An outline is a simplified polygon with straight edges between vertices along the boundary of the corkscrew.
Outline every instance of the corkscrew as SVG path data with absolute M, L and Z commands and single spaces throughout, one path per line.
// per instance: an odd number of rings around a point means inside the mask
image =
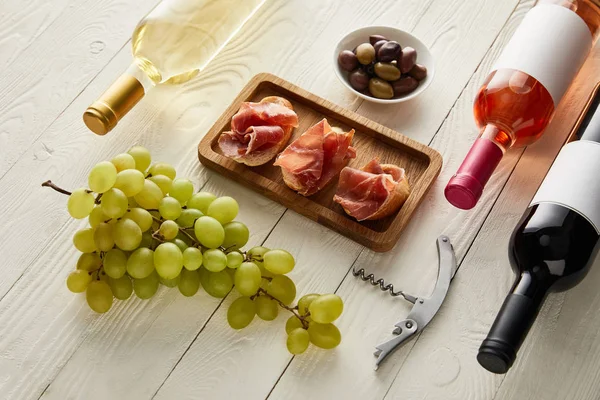
M 376 279 L 373 274 L 365 275 L 365 269 L 353 270 L 353 275 L 374 286 L 379 286 L 380 290 L 387 292 L 393 297 L 401 296 L 414 305 L 407 318 L 397 323 L 392 333 L 397 336 L 390 340 L 377 346 L 374 354 L 377 358 L 375 368 L 376 370 L 384 359 L 392 353 L 404 343 L 423 330 L 438 312 L 446 296 L 451 281 L 457 271 L 457 264 L 455 254 L 450 239 L 442 234 L 437 240 L 437 245 L 439 260 L 438 278 L 434 289 L 430 297 L 426 298 L 409 295 L 402 291 L 394 291 L 393 284 L 386 284 L 383 279 Z

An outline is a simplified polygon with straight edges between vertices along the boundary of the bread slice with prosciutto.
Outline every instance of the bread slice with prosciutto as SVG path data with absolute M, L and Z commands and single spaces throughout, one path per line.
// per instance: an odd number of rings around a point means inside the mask
M 410 193 L 410 186 L 404 169 L 392 164 L 380 164 L 376 158 L 360 169 L 345 167 L 341 172 L 337 192 L 333 200 L 340 204 L 346 213 L 359 221 L 380 219 L 393 214 L 403 205 Z
M 278 154 L 288 143 L 294 128 L 298 126 L 298 118 L 291 103 L 283 97 L 271 96 L 263 98 L 259 103 L 249 102 L 242 103 L 239 111 L 233 117 L 231 123 L 231 131 L 223 132 L 218 140 L 218 145 L 224 155 L 240 163 L 250 166 L 258 166 L 266 163 Z
M 281 167 L 284 180 L 287 186 L 305 196 L 313 195 L 325 187 L 347 164 L 350 159 L 356 157 L 356 152 L 351 145 L 354 133 L 354 129 L 348 132 L 335 132 L 325 118 L 310 128 L 287 147 L 278 157 L 274 165 Z

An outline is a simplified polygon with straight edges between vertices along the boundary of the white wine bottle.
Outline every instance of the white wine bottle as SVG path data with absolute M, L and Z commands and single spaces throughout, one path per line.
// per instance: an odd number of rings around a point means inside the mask
M 117 79 L 101 97 L 88 107 L 83 116 L 84 122 L 90 130 L 99 135 L 104 135 L 114 128 L 120 119 L 136 105 L 149 89 L 159 84 L 176 84 L 185 82 L 196 76 L 215 56 L 263 4 L 265 0 L 164 0 L 139 22 L 132 36 L 132 45 L 133 61 L 127 71 Z

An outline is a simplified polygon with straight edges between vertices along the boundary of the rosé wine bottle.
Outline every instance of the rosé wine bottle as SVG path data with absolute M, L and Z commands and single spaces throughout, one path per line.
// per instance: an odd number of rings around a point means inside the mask
M 475 121 L 481 132 L 457 172 L 450 180 L 444 191 L 447 200 L 457 208 L 470 209 L 476 205 L 486 184 L 508 148 L 530 145 L 540 137 L 550 122 L 556 108 L 584 62 L 598 35 L 600 23 L 600 0 L 539 0 L 535 6 L 529 11 L 505 48 L 480 89 L 474 102 Z

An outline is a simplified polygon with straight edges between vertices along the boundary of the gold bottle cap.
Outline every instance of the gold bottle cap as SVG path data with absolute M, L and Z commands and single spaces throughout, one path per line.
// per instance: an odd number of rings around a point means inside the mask
M 83 115 L 84 122 L 91 131 L 99 135 L 105 135 L 117 125 L 118 121 L 138 103 L 145 94 L 142 84 L 134 77 L 126 73 L 116 80 L 101 97 L 89 106 Z

